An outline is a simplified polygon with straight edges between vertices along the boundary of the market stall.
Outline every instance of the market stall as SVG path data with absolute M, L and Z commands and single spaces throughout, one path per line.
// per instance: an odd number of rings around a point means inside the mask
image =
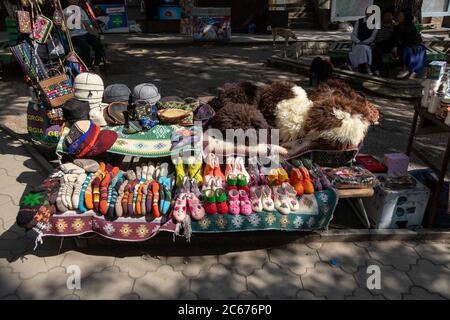
M 39 187 L 32 189 L 22 197 L 17 223 L 36 239 L 48 236 L 75 236 L 93 232 L 107 238 L 123 241 L 145 241 L 163 230 L 189 239 L 197 233 L 220 233 L 275 230 L 286 231 L 312 231 L 327 229 L 340 197 L 357 199 L 357 205 L 363 206 L 361 198 L 373 195 L 379 179 L 373 174 L 391 170 L 400 164 L 395 161 L 381 165 L 374 157 L 357 157 L 358 165 L 354 160 L 370 126 L 378 122 L 379 114 L 377 108 L 342 80 L 331 80 L 319 86 L 311 96 L 293 82 L 277 81 L 261 87 L 249 82 L 226 83 L 213 98 L 164 96 L 154 84 L 142 83 L 131 89 L 124 84 L 115 83 L 105 87 L 101 76 L 89 71 L 80 60 L 73 69 L 65 65 L 67 54 L 57 59 L 56 74 L 32 48 L 38 40 L 32 27 L 31 36 L 11 49 L 22 66 L 34 96 L 29 107 L 29 128 L 35 140 L 43 139 L 59 157 L 60 165 Z M 64 19 L 54 23 L 67 32 Z M 363 220 L 370 227 L 368 213 L 363 209 Z M 122 156 L 130 156 L 132 161 L 124 164 Z M 58 0 L 54 8 L 61 15 Z M 46 32 L 52 40 L 54 30 Z

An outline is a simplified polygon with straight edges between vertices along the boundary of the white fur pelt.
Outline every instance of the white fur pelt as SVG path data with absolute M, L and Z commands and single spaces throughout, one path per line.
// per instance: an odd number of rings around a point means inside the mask
M 280 139 L 282 143 L 297 140 L 305 135 L 304 128 L 304 124 L 308 111 L 314 103 L 308 99 L 306 91 L 302 88 L 298 86 L 294 86 L 292 89 L 295 94 L 295 98 L 280 101 L 277 105 L 275 110 L 276 118 L 276 125 L 280 130 Z

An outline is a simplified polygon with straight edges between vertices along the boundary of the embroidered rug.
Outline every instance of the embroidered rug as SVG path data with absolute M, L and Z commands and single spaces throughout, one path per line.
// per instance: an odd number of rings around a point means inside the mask
M 123 126 L 103 127 L 103 129 L 112 130 L 118 133 L 118 137 L 115 143 L 107 152 L 128 156 L 132 156 L 154 158 L 170 156 L 171 150 L 171 141 L 173 132 L 181 127 L 174 125 L 156 125 L 156 126 L 147 131 L 128 135 L 122 132 Z M 69 132 L 71 128 L 65 127 L 58 143 L 57 152 L 68 153 L 63 143 L 65 137 Z
M 63 214 L 56 214 L 52 216 L 43 231 L 43 236 L 77 236 L 87 233 L 94 232 L 106 238 L 122 241 L 128 241 L 135 242 L 148 240 L 154 236 L 160 231 L 175 232 L 176 224 L 171 221 L 164 222 L 159 218 L 147 223 L 144 217 L 140 218 L 119 218 L 113 222 L 105 220 L 103 216 L 99 216 L 95 212 L 91 211 L 81 214 L 74 211 L 68 211 Z
M 316 192 L 312 195 L 305 195 L 300 198 L 300 203 L 301 207 L 299 212 L 286 215 L 276 212 L 268 212 L 254 213 L 248 216 L 240 215 L 208 215 L 202 220 L 192 222 L 192 233 L 199 233 L 237 232 L 244 231 L 278 230 L 289 231 L 313 231 L 327 228 L 332 217 L 338 201 L 337 191 L 331 188 Z

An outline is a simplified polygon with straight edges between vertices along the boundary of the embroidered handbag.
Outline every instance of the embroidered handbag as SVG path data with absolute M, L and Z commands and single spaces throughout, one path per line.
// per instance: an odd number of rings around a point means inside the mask
M 18 22 L 19 32 L 24 34 L 28 34 L 32 32 L 31 21 L 30 17 L 30 13 L 27 11 L 17 11 L 17 18 Z
M 70 84 L 68 77 L 64 74 L 60 74 L 39 82 L 39 87 L 46 100 L 51 107 L 58 107 L 64 104 L 68 100 L 74 97 L 74 92 L 73 88 Z
M 53 21 L 48 18 L 42 15 L 38 15 L 34 23 L 33 28 L 33 39 L 37 42 L 41 44 L 46 43 L 50 35 L 51 31 L 53 27 Z

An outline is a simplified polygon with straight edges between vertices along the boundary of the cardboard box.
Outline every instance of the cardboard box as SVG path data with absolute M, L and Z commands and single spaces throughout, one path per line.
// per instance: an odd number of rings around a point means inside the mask
M 388 175 L 397 176 L 403 176 L 407 175 L 409 163 L 409 157 L 406 155 L 402 153 L 390 153 L 388 154 L 384 154 L 384 164 L 388 169 L 387 173 Z
M 416 186 L 408 189 L 391 189 L 387 188 L 382 184 L 375 189 L 375 193 L 373 197 L 363 199 L 366 210 L 371 221 L 376 229 L 392 229 L 416 227 L 421 225 L 430 195 L 430 190 L 424 185 L 416 179 Z

